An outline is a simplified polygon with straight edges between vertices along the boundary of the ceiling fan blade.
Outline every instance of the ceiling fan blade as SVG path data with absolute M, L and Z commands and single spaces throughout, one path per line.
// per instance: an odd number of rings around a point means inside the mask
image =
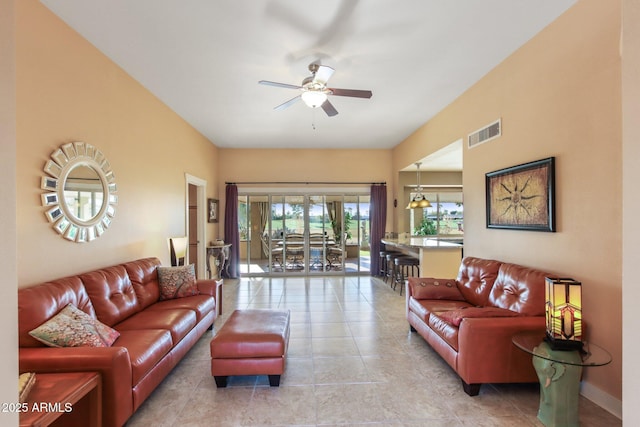
M 315 72 L 313 82 L 317 82 L 326 85 L 327 82 L 334 72 L 335 70 L 331 67 L 323 65 L 319 65 L 317 71 Z
M 287 108 L 293 104 L 301 99 L 301 96 L 299 95 L 295 97 L 275 107 L 274 106 L 274 110 L 282 110 Z
M 332 95 L 341 96 L 361 98 L 372 98 L 372 91 L 368 90 L 362 90 L 344 89 L 328 88 L 332 93 Z
M 263 80 L 260 80 L 258 83 L 260 84 L 273 86 L 278 87 L 294 89 L 300 89 L 301 87 L 302 86 L 288 84 L 275 82 Z
M 330 102 L 331 101 L 327 100 L 321 105 L 321 107 L 329 117 L 332 117 L 338 114 L 337 110 L 335 108 Z

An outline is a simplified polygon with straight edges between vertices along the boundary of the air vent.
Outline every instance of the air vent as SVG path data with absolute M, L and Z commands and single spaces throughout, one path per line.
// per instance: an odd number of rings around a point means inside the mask
M 494 122 L 468 135 L 468 147 L 471 148 L 483 143 L 499 137 L 501 136 L 501 119 L 499 119 Z

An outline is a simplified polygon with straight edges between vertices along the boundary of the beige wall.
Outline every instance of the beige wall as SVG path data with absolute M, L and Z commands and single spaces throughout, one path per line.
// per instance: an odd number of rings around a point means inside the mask
M 16 117 L 15 104 L 15 5 L 14 0 L 0 0 L 0 59 L 0 121 L 0 193 L 0 243 L 0 271 L 2 271 L 2 280 L 0 284 L 0 321 L 3 326 L 0 330 L 0 340 L 3 344 L 0 350 L 0 380 L 1 384 L 16 384 L 18 370 L 17 343 L 17 270 L 16 266 L 17 256 L 16 250 L 17 238 L 15 226 L 16 222 L 16 136 L 15 121 Z M 4 386 L 0 388 L 0 402 L 17 402 L 17 388 Z M 18 412 L 8 413 L 0 410 L 0 425 L 9 426 L 18 425 Z
M 465 254 L 514 262 L 544 269 L 554 274 L 573 277 L 583 282 L 583 301 L 585 318 L 589 325 L 588 338 L 611 352 L 614 360 L 609 366 L 585 370 L 585 395 L 602 393 L 613 398 L 614 411 L 618 412 L 622 389 L 621 294 L 622 288 L 621 153 L 621 70 L 619 51 L 620 29 L 620 1 L 582 0 L 501 64 L 398 147 L 394 154 L 394 165 L 404 165 L 501 117 L 503 126 L 503 137 L 464 152 Z M 557 233 L 486 229 L 484 173 L 551 156 L 556 156 Z
M 624 425 L 637 425 L 640 418 L 640 379 L 640 366 L 637 362 L 640 354 L 640 343 L 638 339 L 638 332 L 640 325 L 637 303 L 640 299 L 640 290 L 637 277 L 637 268 L 640 263 L 640 227 L 638 223 L 638 212 L 640 212 L 640 196 L 638 190 L 638 182 L 640 182 L 640 169 L 638 165 L 640 157 L 640 87 L 640 14 L 640 0 L 623 0 L 623 49 L 622 72 L 623 152 L 623 270 L 623 344 L 623 367 Z
M 394 185 L 391 164 L 391 150 L 307 150 L 285 149 L 226 149 L 220 149 L 219 193 L 224 194 L 225 182 L 364 182 L 386 182 L 388 187 L 387 230 L 391 230 L 392 224 L 391 210 L 393 201 L 391 191 Z M 245 185 L 240 184 L 239 189 L 257 186 L 252 184 Z M 224 212 L 224 201 L 221 200 L 221 212 Z M 354 187 L 353 184 L 336 188 Z M 309 188 L 311 187 L 302 185 L 297 188 Z M 369 188 L 369 185 L 361 185 L 362 188 Z M 323 185 L 324 189 L 331 185 Z
M 185 173 L 207 180 L 207 197 L 218 197 L 217 148 L 106 57 L 38 2 L 29 0 L 17 2 L 17 150 L 18 272 L 19 286 L 27 286 L 38 282 L 142 257 L 157 256 L 165 263 L 169 263 L 167 237 L 185 234 L 186 187 Z M 40 198 L 40 178 L 43 174 L 43 166 L 54 149 L 65 142 L 84 141 L 97 147 L 106 156 L 115 174 L 119 199 L 113 224 L 103 236 L 92 242 L 84 244 L 71 243 L 60 237 L 46 220 Z M 207 228 L 207 240 L 217 237 L 217 224 L 209 224 Z

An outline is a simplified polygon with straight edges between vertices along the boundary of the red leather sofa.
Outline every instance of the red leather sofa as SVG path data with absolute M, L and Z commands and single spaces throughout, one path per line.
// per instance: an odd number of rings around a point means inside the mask
M 200 294 L 177 299 L 159 300 L 159 287 L 157 269 L 161 262 L 156 258 L 146 258 L 18 290 L 19 326 L 19 372 L 41 372 L 98 371 L 102 378 L 102 403 L 103 427 L 121 427 L 208 329 L 212 326 L 217 316 L 222 281 L 198 280 L 197 284 Z M 111 347 L 47 347 L 32 337 L 29 332 L 54 316 L 69 303 L 121 333 Z
M 532 364 L 531 356 L 512 345 L 512 336 L 519 331 L 539 331 L 542 339 L 545 328 L 544 309 L 545 301 L 544 288 L 545 272 L 513 264 L 471 257 L 467 257 L 462 260 L 457 279 L 421 278 L 410 278 L 407 283 L 406 302 L 406 315 L 412 332 L 418 332 L 431 346 L 456 372 L 462 380 L 464 391 L 471 396 L 478 395 L 482 383 L 512 383 L 539 382 Z

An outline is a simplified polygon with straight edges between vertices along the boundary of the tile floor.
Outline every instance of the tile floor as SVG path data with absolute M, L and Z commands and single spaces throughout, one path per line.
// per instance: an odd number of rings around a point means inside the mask
M 469 397 L 463 391 L 458 377 L 418 335 L 410 333 L 404 314 L 405 298 L 378 279 L 369 277 L 334 277 L 241 279 L 224 281 L 223 315 L 216 320 L 214 330 L 220 327 L 234 308 L 275 308 L 291 310 L 291 333 L 286 370 L 279 388 L 269 388 L 267 376 L 231 377 L 227 389 L 217 389 L 210 373 L 209 342 L 213 333 L 205 335 L 127 423 L 127 427 L 150 426 L 331 426 L 336 425 L 461 427 L 466 426 L 543 426 L 536 418 L 539 395 L 538 385 L 483 385 L 479 396 Z M 580 419 L 582 427 L 621 426 L 620 420 L 586 399 L 580 398 Z

